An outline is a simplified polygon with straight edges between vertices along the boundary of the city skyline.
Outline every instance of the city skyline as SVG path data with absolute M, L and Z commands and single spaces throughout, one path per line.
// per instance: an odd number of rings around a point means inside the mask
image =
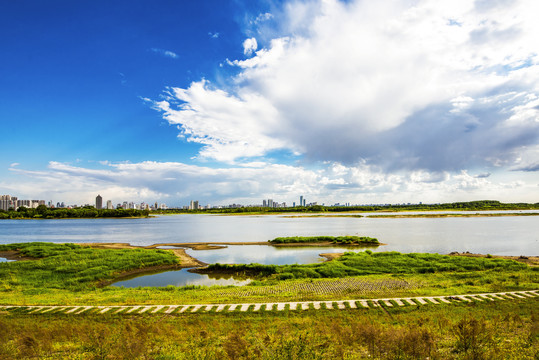
M 511 1 L 458 1 L 448 4 L 433 2 L 334 0 L 279 0 L 179 2 L 170 0 L 75 3 L 30 1 L 6 3 L 0 16 L 2 56 L 0 62 L 0 120 L 4 133 L 0 172 L 0 194 L 17 194 L 19 198 L 57 199 L 68 204 L 94 204 L 97 193 L 106 199 L 131 199 L 152 204 L 156 201 L 174 207 L 189 206 L 191 200 L 204 204 L 257 204 L 266 199 L 290 205 L 300 202 L 299 195 L 322 204 L 435 203 L 491 199 L 506 202 L 539 202 L 539 45 L 536 40 L 539 26 L 533 15 L 539 11 L 539 4 L 531 0 Z

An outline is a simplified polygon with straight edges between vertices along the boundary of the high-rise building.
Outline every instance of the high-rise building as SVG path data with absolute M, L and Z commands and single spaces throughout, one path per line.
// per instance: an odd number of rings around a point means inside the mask
M 113 205 L 111 200 L 107 200 L 107 209 L 113 209 Z
M 102 209 L 102 197 L 98 194 L 96 198 L 96 208 L 98 209 Z
M 305 206 L 305 200 L 303 196 L 304 195 L 300 196 L 299 206 Z
M 9 195 L 1 195 L 0 198 L 0 210 L 2 210 L 6 211 L 9 209 L 11 202 L 11 196 Z
M 198 210 L 199 208 L 199 202 L 197 201 L 190 200 L 192 201 L 190 201 L 189 210 Z

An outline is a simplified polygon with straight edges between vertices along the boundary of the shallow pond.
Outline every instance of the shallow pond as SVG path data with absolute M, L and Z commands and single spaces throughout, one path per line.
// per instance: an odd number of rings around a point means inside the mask
M 206 263 L 238 264 L 245 263 L 243 264 L 253 263 L 282 265 L 291 264 L 307 264 L 325 261 L 326 259 L 320 256 L 321 253 L 340 253 L 350 251 L 363 251 L 367 249 L 376 249 L 376 247 L 345 247 L 341 246 L 327 247 L 279 247 L 259 245 L 246 245 L 238 246 L 230 245 L 225 248 L 213 250 L 195 250 L 187 249 L 186 252 L 197 259 Z
M 217 285 L 225 286 L 228 285 L 233 285 L 240 286 L 248 284 L 251 280 L 249 279 L 236 279 L 230 276 L 220 276 L 192 273 L 184 269 L 174 271 L 170 271 L 142 276 L 114 283 L 111 286 L 134 288 L 135 287 L 165 287 L 169 285 L 177 286 L 198 285 L 208 286 Z

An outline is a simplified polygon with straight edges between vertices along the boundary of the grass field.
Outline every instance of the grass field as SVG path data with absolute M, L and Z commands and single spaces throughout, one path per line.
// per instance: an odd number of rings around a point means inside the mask
M 137 269 L 161 266 L 172 266 L 178 264 L 178 259 L 172 252 L 164 250 L 157 250 L 135 249 L 130 250 L 112 249 L 95 249 L 74 244 L 22 243 L 16 244 L 0 245 L 0 251 L 16 251 L 24 258 L 31 258 L 35 260 L 8 262 L 0 263 L 0 291 L 23 291 L 33 289 L 45 289 L 82 290 L 95 287 L 101 281 L 112 280 L 122 273 Z
M 75 315 L 44 315 L 32 316 L 10 313 L 0 317 L 0 358 L 7 359 L 224 359 L 450 359 L 536 359 L 539 349 L 539 299 L 521 301 L 422 306 L 418 307 L 347 310 L 291 311 L 230 314 L 224 313 L 167 315 Z
M 539 359 L 539 297 L 518 300 L 400 307 L 383 307 L 366 309 L 318 310 L 246 313 L 146 314 L 135 315 L 93 314 L 82 315 L 48 314 L 33 315 L 14 311 L 0 311 L 0 359 L 352 359 Z M 391 297 L 447 295 L 537 289 L 539 282 L 539 269 L 511 260 L 430 254 L 370 253 L 348 253 L 339 259 L 320 264 L 273 266 L 253 264 L 250 270 L 259 278 L 247 287 L 204 287 L 122 288 L 97 286 L 105 280 L 110 280 L 134 269 L 179 265 L 173 253 L 167 250 L 145 249 L 96 249 L 70 244 L 30 244 L 2 245 L 1 252 L 17 250 L 20 257 L 33 259 L 0 264 L 0 305 L 113 305 L 239 303 L 281 301 L 332 300 Z M 244 269 L 232 267 L 234 272 Z
M 4 305 L 72 305 L 190 303 L 212 303 L 270 301 L 319 300 L 429 295 L 443 295 L 537 289 L 539 282 L 539 267 L 533 267 L 511 260 L 428 254 L 372 253 L 368 251 L 357 253 L 348 253 L 339 259 L 324 263 L 308 265 L 210 265 L 210 272 L 218 271 L 215 277 L 232 276 L 235 272 L 258 277 L 248 286 L 211 287 L 189 286 L 182 287 L 138 288 L 99 287 L 99 285 L 119 278 L 124 274 L 140 268 L 144 269 L 169 268 L 181 265 L 171 251 L 152 249 L 96 249 L 70 244 L 25 243 L 0 246 L 0 251 L 17 249 L 22 256 L 35 258 L 34 260 L 0 263 L 0 303 Z

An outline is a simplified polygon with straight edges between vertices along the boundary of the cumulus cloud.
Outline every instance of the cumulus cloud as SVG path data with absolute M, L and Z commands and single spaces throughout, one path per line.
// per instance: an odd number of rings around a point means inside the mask
M 424 170 L 440 174 L 478 167 L 506 167 L 515 165 L 523 149 L 539 143 L 539 44 L 536 40 L 539 24 L 533 16 L 539 9 L 536 1 L 456 1 L 449 3 L 427 1 L 399 2 L 385 0 L 373 2 L 360 1 L 315 0 L 287 2 L 282 9 L 282 16 L 274 17 L 276 35 L 261 50 L 253 37 L 244 41 L 244 53 L 253 57 L 228 62 L 239 69 L 239 74 L 229 80 L 228 85 L 216 88 L 204 79 L 185 89 L 174 88 L 172 99 L 155 103 L 170 123 L 179 126 L 187 140 L 204 144 L 199 157 L 231 162 L 247 157 L 260 157 L 278 148 L 303 155 L 306 160 L 341 163 L 350 166 L 362 161 L 389 171 L 407 170 L 414 171 Z
M 257 50 L 258 46 L 256 38 L 248 38 L 243 42 L 244 54 L 249 56 L 255 52 Z
M 364 203 L 439 202 L 497 198 L 502 201 L 528 201 L 531 187 L 536 188 L 535 183 L 528 185 L 517 177 L 492 179 L 494 177 L 475 176 L 465 171 L 454 174 L 446 172 L 433 173 L 422 170 L 388 174 L 375 167 L 363 163 L 349 166 L 338 163 L 330 163 L 316 170 L 298 166 L 252 162 L 246 166 L 231 166 L 219 168 L 192 165 L 176 162 L 160 162 L 148 161 L 137 163 L 103 161 L 98 168 L 80 165 L 76 166 L 58 162 L 50 162 L 47 169 L 38 171 L 15 167 L 10 169 L 13 175 L 18 177 L 18 181 L 7 184 L 0 183 L 0 192 L 17 195 L 21 198 L 43 198 L 80 204 L 93 203 L 97 193 L 114 202 L 130 201 L 165 202 L 170 206 L 183 206 L 193 199 L 214 205 L 235 203 L 248 204 L 260 204 L 263 199 L 270 198 L 290 205 L 302 195 L 312 202 L 324 203 L 330 205 L 336 202 Z
M 234 162 L 237 158 L 261 156 L 268 151 L 286 147 L 284 141 L 270 135 L 277 122 L 276 110 L 266 99 L 254 93 L 247 92 L 233 95 L 218 89 L 212 89 L 207 81 L 203 80 L 192 84 L 189 89 L 172 88 L 171 93 L 172 97 L 169 101 L 163 100 L 154 104 L 156 108 L 163 112 L 166 120 L 172 124 L 177 124 L 181 126 L 181 136 L 186 137 L 188 141 L 196 142 L 205 145 L 200 153 L 201 157 L 211 158 L 224 162 Z M 175 107 L 171 101 L 179 102 Z

